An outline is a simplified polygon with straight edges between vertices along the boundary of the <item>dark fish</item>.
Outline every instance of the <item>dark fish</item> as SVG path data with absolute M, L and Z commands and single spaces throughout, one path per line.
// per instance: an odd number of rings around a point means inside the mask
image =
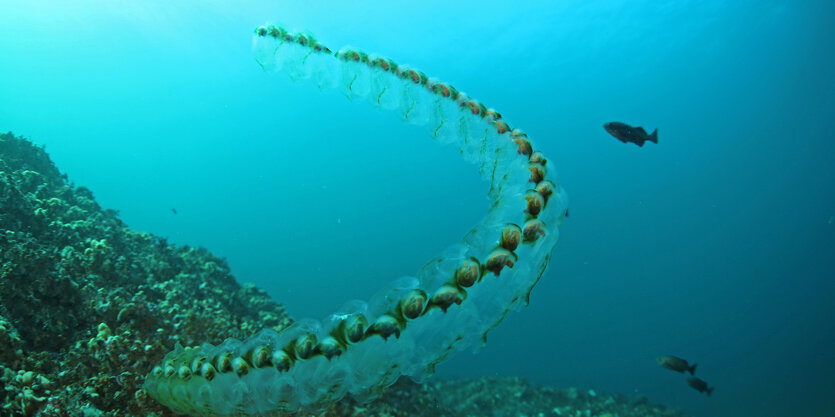
M 176 215 L 177 214 L 177 210 L 175 208 L 171 208 L 172 213 Z
M 657 129 L 654 130 L 652 134 L 647 134 L 643 127 L 633 127 L 621 122 L 611 122 L 603 124 L 603 126 L 606 131 L 625 144 L 629 142 L 637 144 L 640 148 L 647 140 L 658 144 L 657 133 Z
M 706 393 L 709 397 L 715 388 L 708 387 L 708 383 L 696 377 L 691 377 L 687 379 L 687 384 L 694 389 L 702 393 Z
M 656 357 L 656 362 L 663 368 L 681 373 L 690 372 L 693 376 L 697 366 L 698 365 L 694 363 L 691 367 L 685 359 L 684 359 L 669 355 L 664 356 Z

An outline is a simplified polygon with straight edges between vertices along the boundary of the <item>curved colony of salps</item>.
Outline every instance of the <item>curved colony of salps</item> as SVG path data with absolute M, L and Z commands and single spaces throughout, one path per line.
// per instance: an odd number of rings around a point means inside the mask
M 308 34 L 292 33 L 279 26 L 262 26 L 255 30 L 254 49 L 257 61 L 268 71 L 281 71 L 296 79 L 313 78 L 320 87 L 337 88 L 351 99 L 366 99 L 376 106 L 401 113 L 407 122 L 425 126 L 434 139 L 457 146 L 465 159 L 479 166 L 480 174 L 490 183 L 488 215 L 457 244 L 422 268 L 414 278 L 399 280 L 367 302 L 352 301 L 323 321 L 303 320 L 279 333 L 267 329 L 245 341 L 230 339 L 217 346 L 207 344 L 191 348 L 176 347 L 147 377 L 144 388 L 149 395 L 176 412 L 199 416 L 285 416 L 322 410 L 349 393 L 360 400 L 370 400 L 403 374 L 419 380 L 433 374 L 434 366 L 456 351 L 485 343 L 487 333 L 501 322 L 508 312 L 526 305 L 531 291 L 546 267 L 566 211 L 567 198 L 546 158 L 533 148 L 525 132 L 510 127 L 500 114 L 450 85 L 429 77 L 415 68 L 396 64 L 390 59 L 345 47 L 335 54 Z

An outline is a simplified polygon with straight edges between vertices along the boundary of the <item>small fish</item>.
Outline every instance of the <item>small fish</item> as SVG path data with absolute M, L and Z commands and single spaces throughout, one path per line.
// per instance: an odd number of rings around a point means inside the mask
M 177 210 L 175 208 L 171 208 L 172 213 L 176 215 L 177 214 Z
M 662 367 L 666 369 L 681 373 L 690 372 L 693 376 L 697 366 L 698 365 L 694 363 L 691 367 L 688 362 L 684 359 L 669 355 L 665 355 L 656 358 L 656 362 Z
M 619 140 L 624 143 L 634 143 L 640 147 L 642 147 L 646 140 L 658 144 L 657 133 L 657 129 L 654 130 L 652 134 L 647 134 L 643 127 L 632 127 L 624 123 L 615 121 L 606 123 L 603 126 L 606 131 Z
M 709 397 L 715 388 L 709 386 L 706 382 L 696 377 L 691 377 L 687 379 L 687 384 L 694 389 L 702 393 L 706 393 Z

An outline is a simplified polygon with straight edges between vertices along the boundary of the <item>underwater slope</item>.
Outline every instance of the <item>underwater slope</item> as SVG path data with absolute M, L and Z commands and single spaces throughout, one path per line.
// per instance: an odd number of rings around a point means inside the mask
M 0 135 L 0 379 L 0 415 L 77 415 L 82 409 L 121 410 L 120 415 L 144 415 L 149 411 L 163 409 L 153 401 L 145 401 L 140 388 L 145 372 L 175 344 L 211 340 L 218 343 L 229 337 L 244 337 L 262 328 L 282 329 L 292 322 L 284 310 L 259 288 L 238 285 L 225 262 L 201 248 L 169 245 L 163 238 L 130 230 L 112 210 L 102 210 L 88 189 L 74 186 L 59 172 L 43 149 L 10 133 Z

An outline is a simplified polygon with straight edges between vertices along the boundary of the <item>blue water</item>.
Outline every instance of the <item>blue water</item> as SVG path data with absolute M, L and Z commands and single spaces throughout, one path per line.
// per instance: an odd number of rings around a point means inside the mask
M 453 149 L 437 146 L 419 128 L 403 125 L 396 116 L 277 74 L 264 74 L 251 57 L 252 28 L 269 21 L 312 31 L 332 49 L 348 44 L 417 66 L 499 109 L 512 126 L 523 127 L 556 166 L 571 197 L 571 211 L 551 265 L 532 295 L 531 305 L 491 333 L 484 351 L 457 355 L 439 369 L 439 377 L 522 376 L 539 383 L 648 396 L 651 401 L 679 407 L 694 416 L 835 416 L 835 306 L 835 152 L 830 125 L 835 119 L 834 3 L 826 1 L 709 1 L 415 2 L 411 6 L 391 1 L 356 2 L 306 1 L 259 2 L 128 2 L 32 0 L 0 2 L 0 131 L 13 131 L 43 145 L 74 183 L 90 187 L 103 207 L 117 209 L 132 228 L 169 237 L 175 243 L 204 246 L 228 260 L 238 280 L 263 286 L 296 317 L 322 317 L 350 298 L 368 298 L 388 281 L 412 273 L 466 233 L 485 213 L 487 186 Z M 710 399 L 686 387 L 683 377 L 655 366 L 654 356 L 673 353 L 699 363 L 698 375 L 717 388 Z M 639 148 L 610 138 L 600 125 L 612 119 L 659 130 L 660 144 Z

